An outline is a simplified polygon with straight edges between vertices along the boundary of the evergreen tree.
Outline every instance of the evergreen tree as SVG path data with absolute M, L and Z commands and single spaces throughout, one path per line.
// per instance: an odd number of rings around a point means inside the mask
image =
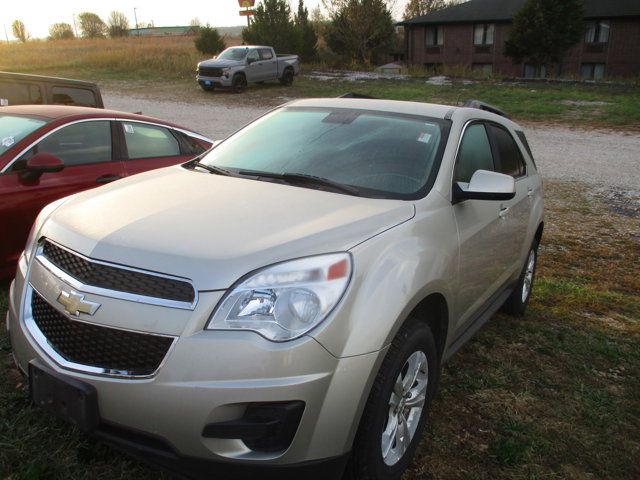
M 298 47 L 297 51 L 300 55 L 303 61 L 312 61 L 316 59 L 317 55 L 316 45 L 318 39 L 314 28 L 309 19 L 308 9 L 304 5 L 303 0 L 299 0 L 298 11 L 297 15 L 295 17 L 295 25 L 298 37 Z
M 256 7 L 256 12 L 250 26 L 243 29 L 242 36 L 245 43 L 272 46 L 278 52 L 294 52 L 298 50 L 298 37 L 294 23 L 291 17 L 291 10 L 286 0 L 264 0 Z
M 217 54 L 224 50 L 226 47 L 224 39 L 219 33 L 217 29 L 208 25 L 204 27 L 199 27 L 197 38 L 195 40 L 196 49 L 203 54 L 208 54 L 212 55 Z
M 558 73 L 560 73 L 562 60 L 567 50 L 580 41 L 584 31 L 582 0 L 527 0 L 516 14 L 514 18 L 509 37 L 505 43 L 505 54 L 513 59 L 517 63 L 524 61 L 533 65 L 539 74 L 543 65 L 548 67 L 550 63 L 558 63 Z
M 348 57 L 352 62 L 369 64 L 383 59 L 393 46 L 394 30 L 392 16 L 384 0 L 330 0 L 334 8 L 330 9 L 330 22 L 326 30 L 326 42 L 335 53 Z

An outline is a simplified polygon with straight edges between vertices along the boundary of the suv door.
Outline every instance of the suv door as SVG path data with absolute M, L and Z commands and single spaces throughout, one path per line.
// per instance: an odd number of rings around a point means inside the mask
M 44 137 L 14 162 L 9 170 L 0 176 L 0 196 L 3 200 L 0 204 L 0 222 L 6 234 L 0 244 L 0 267 L 15 263 L 24 246 L 28 233 L 39 211 L 47 204 L 62 197 L 112 181 L 124 176 L 124 168 L 122 162 L 114 156 L 112 129 L 112 122 L 108 120 L 90 120 L 65 126 Z M 22 174 L 25 169 L 26 161 L 34 155 L 43 151 L 60 157 L 66 167 L 59 172 L 42 174 L 37 180 L 25 180 Z
M 472 319 L 472 315 L 477 312 L 508 279 L 512 256 L 504 253 L 511 241 L 507 234 L 509 230 L 505 219 L 501 216 L 500 205 L 498 201 L 468 199 L 454 204 L 453 209 L 458 230 L 459 246 L 459 267 L 455 318 L 459 319 L 459 327 Z M 476 170 L 496 171 L 496 164 L 485 122 L 476 121 L 468 124 L 464 130 L 458 151 L 453 176 L 453 182 L 468 183 Z
M 185 148 L 171 129 L 162 126 L 145 123 L 122 120 L 118 122 L 123 141 L 126 174 L 131 175 L 150 170 L 180 163 L 188 160 L 194 155 Z
M 529 245 L 524 245 L 524 241 L 528 238 L 527 232 L 529 220 L 531 213 L 533 185 L 529 178 L 523 155 L 511 134 L 505 127 L 494 123 L 488 123 L 488 129 L 497 161 L 497 171 L 514 177 L 516 189 L 516 196 L 512 199 L 501 203 L 501 209 L 502 217 L 508 228 L 509 247 L 503 253 L 509 256 L 510 272 L 518 271 L 522 268 L 521 259 L 524 248 L 528 249 Z

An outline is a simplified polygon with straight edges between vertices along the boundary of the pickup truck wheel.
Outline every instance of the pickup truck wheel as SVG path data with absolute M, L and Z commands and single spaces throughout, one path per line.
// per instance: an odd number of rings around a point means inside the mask
M 528 253 L 524 266 L 514 290 L 504 304 L 502 310 L 506 313 L 513 316 L 523 316 L 529 301 L 535 278 L 535 273 L 537 262 L 537 257 L 538 243 L 536 239 L 532 245 Z
M 239 74 L 234 77 L 232 83 L 232 88 L 235 93 L 243 93 L 247 86 L 247 82 L 245 77 L 244 76 Z
M 291 86 L 293 82 L 294 78 L 294 74 L 292 70 L 291 69 L 287 69 L 283 74 L 280 80 L 280 83 L 285 86 Z
M 399 331 L 388 350 L 372 387 L 370 395 L 364 410 L 354 444 L 346 478 L 374 480 L 394 480 L 399 479 L 411 460 L 418 444 L 426 421 L 428 407 L 436 391 L 440 368 L 435 342 L 431 331 L 428 326 L 411 318 Z

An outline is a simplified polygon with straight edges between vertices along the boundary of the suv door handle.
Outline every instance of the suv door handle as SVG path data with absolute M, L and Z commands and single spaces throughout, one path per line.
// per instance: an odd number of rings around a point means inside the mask
M 499 213 L 499 217 L 504 219 L 506 216 L 510 208 L 509 207 L 501 206 L 500 209 Z
M 106 174 L 96 178 L 96 183 L 108 183 L 122 178 L 122 176 L 118 175 Z

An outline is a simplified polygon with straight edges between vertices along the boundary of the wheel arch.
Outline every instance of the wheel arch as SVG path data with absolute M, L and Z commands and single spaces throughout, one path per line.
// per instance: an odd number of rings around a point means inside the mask
M 447 301 L 444 295 L 436 292 L 428 295 L 419 302 L 410 312 L 405 322 L 416 320 L 427 325 L 430 329 L 435 339 L 438 356 L 442 360 L 447 338 L 449 325 L 449 309 Z

